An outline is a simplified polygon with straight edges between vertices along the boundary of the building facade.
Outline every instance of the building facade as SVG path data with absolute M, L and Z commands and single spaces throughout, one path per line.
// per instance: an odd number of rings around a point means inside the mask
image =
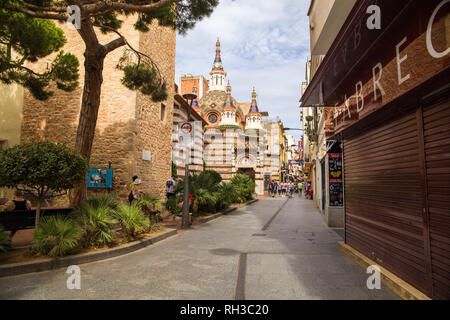
M 216 46 L 216 53 L 212 69 L 210 73 L 210 79 L 207 84 L 202 76 L 184 76 L 180 78 L 180 84 L 181 92 L 191 93 L 193 87 L 207 88 L 206 92 L 200 90 L 198 101 L 193 102 L 193 110 L 202 117 L 206 124 L 203 137 L 203 161 L 205 170 L 214 170 L 221 174 L 224 181 L 229 181 L 236 173 L 247 174 L 255 181 L 257 194 L 264 194 L 265 186 L 265 178 L 280 179 L 280 145 L 283 145 L 279 123 L 272 123 L 264 120 L 257 103 L 257 94 L 254 87 L 251 93 L 251 102 L 238 102 L 232 95 L 232 88 L 222 63 L 220 43 L 218 39 Z M 279 149 L 269 150 L 269 144 L 272 148 L 275 144 Z
M 450 156 L 450 94 L 448 82 L 450 78 L 450 0 L 378 1 L 373 15 L 367 13 L 372 1 L 363 0 L 355 4 L 302 98 L 302 106 L 334 106 L 332 117 L 334 123 L 332 140 L 342 141 L 343 157 L 345 216 L 345 244 L 350 246 L 432 298 L 450 300 L 450 217 L 449 204 Z M 382 14 L 379 26 L 375 23 L 377 11 Z
M 337 160 L 341 151 L 341 141 L 331 140 L 333 123 L 331 120 L 332 108 L 318 104 L 314 107 L 302 105 L 302 115 L 304 130 L 305 153 L 304 174 L 305 180 L 311 183 L 313 191 L 313 201 L 322 214 L 328 226 L 340 228 L 344 226 L 344 208 L 342 170 L 342 161 Z M 307 91 L 308 86 L 316 74 L 338 33 L 356 2 L 355 0 L 342 1 L 330 0 L 317 1 L 312 0 L 308 12 L 310 27 L 311 60 L 306 63 L 306 81 L 302 86 L 302 94 Z
M 149 97 L 135 91 L 131 91 L 122 85 L 121 80 L 123 73 L 115 67 L 126 49 L 122 47 L 110 53 L 105 59 L 101 99 L 90 164 L 90 168 L 107 168 L 110 161 L 114 171 L 113 190 L 122 197 L 126 197 L 128 192 L 126 188 L 135 174 L 142 180 L 142 191 L 157 196 L 165 196 L 165 183 L 171 173 L 173 113 L 174 95 L 170 94 L 166 101 L 155 103 Z M 23 115 L 20 140 L 24 143 L 35 140 L 46 140 L 66 144 L 74 149 L 82 96 L 83 80 L 74 92 L 63 92 L 55 89 L 55 95 L 46 101 L 39 101 L 33 98 L 27 90 L 24 94 Z M 133 26 L 137 17 L 131 16 L 124 19 L 123 25 L 119 31 L 133 47 L 150 56 L 157 65 L 167 85 L 168 93 L 174 92 L 176 34 L 173 29 L 159 26 L 157 22 L 151 24 L 149 32 L 144 33 L 136 31 Z M 75 54 L 83 67 L 84 45 L 76 30 L 68 29 L 64 23 L 60 26 L 68 40 L 63 50 Z M 113 33 L 105 35 L 98 31 L 99 42 L 106 43 L 118 36 Z M 32 69 L 41 70 L 55 57 L 51 56 L 39 61 Z M 80 67 L 80 79 L 84 79 L 84 68 Z

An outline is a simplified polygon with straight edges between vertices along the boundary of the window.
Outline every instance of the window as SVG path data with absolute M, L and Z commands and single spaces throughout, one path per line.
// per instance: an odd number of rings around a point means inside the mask
M 165 104 L 161 103 L 160 114 L 160 120 L 163 121 L 165 120 L 166 107 Z
M 0 151 L 4 150 L 8 148 L 8 140 L 1 140 L 0 138 Z
M 214 114 L 210 114 L 208 118 L 208 120 L 211 124 L 215 124 L 218 120 L 218 119 L 217 115 L 213 113 Z

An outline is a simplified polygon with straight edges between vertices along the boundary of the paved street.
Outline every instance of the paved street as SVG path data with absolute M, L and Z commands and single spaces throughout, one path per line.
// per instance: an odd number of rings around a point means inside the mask
M 336 242 L 343 239 L 335 230 L 326 227 L 311 201 L 296 197 L 288 201 L 284 198 L 266 199 L 228 215 L 134 253 L 103 261 L 81 265 L 81 290 L 69 290 L 66 286 L 67 275 L 65 269 L 4 278 L 0 278 L 0 299 L 236 299 L 400 299 L 385 286 L 380 290 L 369 291 L 366 287 L 367 274 L 355 263 L 338 250 Z

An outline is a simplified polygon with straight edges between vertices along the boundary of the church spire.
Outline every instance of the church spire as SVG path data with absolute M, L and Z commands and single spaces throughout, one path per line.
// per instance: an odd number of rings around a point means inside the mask
M 227 94 L 226 97 L 223 107 L 223 110 L 228 111 L 236 111 L 236 107 L 234 105 L 231 94 L 231 87 L 230 82 L 229 80 L 226 89 Z
M 213 65 L 212 72 L 217 71 L 224 71 L 222 62 L 221 57 L 221 45 L 219 39 L 220 38 L 217 38 L 216 47 L 216 54 L 215 59 Z
M 253 88 L 252 95 L 252 100 L 249 112 L 249 116 L 251 114 L 260 114 L 256 100 L 257 96 L 254 86 Z
M 221 45 L 219 39 L 217 39 L 216 46 L 216 54 L 211 72 L 210 71 L 210 76 L 209 91 L 222 91 L 222 92 L 226 91 L 226 78 L 227 74 L 224 70 L 221 58 Z

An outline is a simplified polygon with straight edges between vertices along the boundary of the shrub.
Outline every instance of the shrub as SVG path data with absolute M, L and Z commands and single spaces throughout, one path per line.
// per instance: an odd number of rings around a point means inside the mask
M 36 229 L 32 243 L 32 251 L 53 257 L 67 255 L 77 247 L 82 233 L 81 229 L 71 217 L 59 217 L 51 216 L 49 217 L 44 217 Z
M 0 187 L 8 187 L 12 188 L 23 187 L 32 190 L 37 202 L 36 225 L 39 221 L 41 204 L 51 191 L 58 193 L 65 191 L 84 181 L 88 166 L 87 160 L 77 152 L 69 148 L 62 144 L 55 144 L 51 142 L 34 142 L 15 146 L 6 150 L 0 151 Z
M 83 229 L 82 244 L 85 248 L 92 245 L 99 246 L 110 244 L 115 240 L 116 232 L 112 229 L 113 225 L 119 222 L 113 218 L 114 212 L 119 207 L 119 201 L 112 195 L 106 193 L 88 198 L 82 202 L 80 206 L 74 209 L 73 215 Z
M 233 176 L 231 180 L 231 184 L 235 186 L 237 194 L 236 201 L 240 203 L 242 203 L 252 199 L 253 198 L 253 194 L 255 191 L 255 184 L 248 175 L 238 174 L 234 176 Z
M 138 203 L 134 203 L 130 205 L 120 203 L 117 210 L 114 213 L 114 217 L 118 220 L 122 227 L 122 231 L 128 239 L 135 238 L 139 232 L 145 232 L 149 227 L 149 222 L 144 216 Z
M 0 251 L 5 253 L 10 246 L 11 240 L 9 235 L 4 229 L 1 225 L 0 228 Z
M 219 187 L 219 195 L 218 197 L 223 204 L 223 208 L 222 208 L 218 210 L 224 209 L 228 207 L 233 203 L 237 201 L 238 195 L 237 189 L 236 185 L 235 185 L 231 183 L 222 183 Z

